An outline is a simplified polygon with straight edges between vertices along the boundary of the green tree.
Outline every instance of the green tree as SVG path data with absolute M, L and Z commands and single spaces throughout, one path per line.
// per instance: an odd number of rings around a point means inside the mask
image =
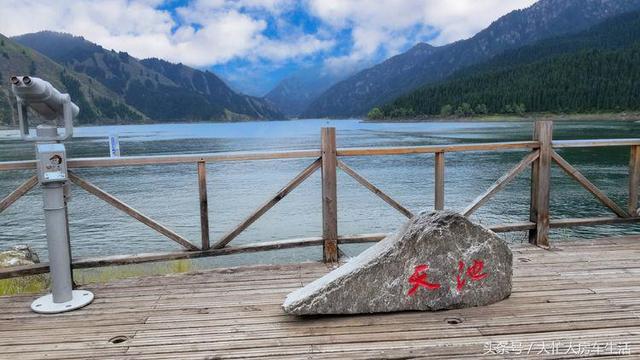
M 453 108 L 452 105 L 448 104 L 445 105 L 440 108 L 440 115 L 444 117 L 446 117 L 451 116 L 453 112 Z
M 384 114 L 380 108 L 376 107 L 374 107 L 368 112 L 367 117 L 372 120 L 377 120 L 382 119 L 384 118 Z
M 407 113 L 407 112 L 406 108 L 402 107 L 398 108 L 394 108 L 389 115 L 390 117 L 395 118 L 401 118 L 406 117 Z
M 474 115 L 474 111 L 469 103 L 463 102 L 456 110 L 456 114 L 457 116 L 468 117 Z
M 483 114 L 488 114 L 488 109 L 486 105 L 486 104 L 482 103 L 484 104 L 478 104 L 475 108 L 475 113 L 478 114 L 485 115 Z

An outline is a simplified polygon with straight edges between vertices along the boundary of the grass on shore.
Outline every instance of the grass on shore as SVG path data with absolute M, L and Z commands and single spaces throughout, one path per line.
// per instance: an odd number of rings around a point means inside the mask
M 39 293 L 44 292 L 48 289 L 50 282 L 48 274 L 46 275 L 36 275 L 0 280 L 0 296 L 9 295 Z
M 117 280 L 135 277 L 142 277 L 146 276 L 185 273 L 193 270 L 194 266 L 191 260 L 186 259 L 159 263 L 116 266 L 92 269 L 86 269 L 74 270 L 74 280 L 78 285 L 95 284 L 105 283 Z M 30 294 L 43 293 L 47 292 L 50 286 L 50 278 L 48 274 L 41 274 L 16 278 L 0 280 L 0 296 L 23 294 Z

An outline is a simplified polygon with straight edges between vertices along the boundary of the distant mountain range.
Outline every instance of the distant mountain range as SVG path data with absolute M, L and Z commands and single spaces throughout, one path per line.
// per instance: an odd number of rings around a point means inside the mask
M 294 118 L 299 117 L 306 108 L 320 95 L 331 86 L 349 75 L 350 74 L 336 74 L 325 71 L 322 69 L 305 69 L 283 80 L 273 89 L 265 95 L 265 99 L 269 101 L 280 109 L 287 117 Z
M 587 112 L 640 110 L 640 10 L 613 17 L 583 32 L 546 39 L 533 44 L 505 52 L 484 63 L 460 70 L 441 82 L 426 86 L 401 97 L 382 107 L 380 117 L 403 117 L 427 115 L 455 116 L 467 116 L 476 113 L 511 113 L 524 111 L 543 112 Z
M 137 59 L 124 52 L 105 49 L 80 37 L 48 31 L 8 38 L 0 35 L 0 106 L 0 124 L 15 124 L 15 100 L 5 79 L 14 74 L 29 74 L 45 78 L 62 91 L 69 93 L 82 110 L 77 121 L 82 124 L 201 121 L 231 121 L 281 119 L 287 117 L 312 118 L 362 117 L 375 107 L 382 107 L 378 116 L 393 117 L 440 114 L 446 104 L 445 112 L 521 112 L 525 109 L 535 111 L 593 111 L 637 108 L 623 104 L 636 101 L 634 95 L 640 93 L 635 81 L 636 57 L 634 17 L 640 9 L 640 0 L 541 0 L 530 7 L 508 13 L 471 38 L 436 47 L 422 42 L 403 53 L 341 80 L 339 76 L 329 75 L 318 69 L 310 69 L 285 79 L 263 98 L 249 96 L 235 92 L 213 73 L 158 59 Z M 617 70 L 617 79 L 615 73 L 596 66 L 602 62 Z
M 179 64 L 174 64 L 158 59 L 139 60 L 125 53 L 105 49 L 82 38 L 66 34 L 46 31 L 11 38 L 1 37 L 5 46 L 0 46 L 0 54 L 6 61 L 0 61 L 0 72 L 5 77 L 15 74 L 29 74 L 45 78 L 64 91 L 69 92 L 82 109 L 78 119 L 80 123 L 105 123 L 153 121 L 235 121 L 257 119 L 281 119 L 285 116 L 270 103 L 263 99 L 236 93 L 214 74 L 208 71 L 201 71 Z M 14 101 L 6 81 L 2 81 L 0 88 L 0 113 L 4 114 L 0 119 L 0 123 L 11 123 L 11 111 L 8 105 Z
M 365 115 L 372 107 L 384 104 L 421 86 L 443 80 L 458 70 L 487 60 L 505 51 L 527 45 L 542 39 L 581 31 L 613 16 L 640 9 L 640 0 L 541 0 L 527 9 L 514 11 L 500 18 L 488 27 L 471 38 L 443 46 L 435 47 L 425 44 L 419 44 L 405 53 L 393 57 L 378 65 L 360 72 L 332 86 L 311 103 L 301 116 L 308 118 L 321 117 L 330 117 L 334 118 Z

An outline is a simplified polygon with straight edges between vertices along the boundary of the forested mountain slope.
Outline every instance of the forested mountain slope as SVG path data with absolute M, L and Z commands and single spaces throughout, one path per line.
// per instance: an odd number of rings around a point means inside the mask
M 126 53 L 107 50 L 82 38 L 67 34 L 46 31 L 18 36 L 12 39 L 49 57 L 62 65 L 91 77 L 125 100 L 127 104 L 137 109 L 154 121 L 187 121 L 264 119 L 281 118 L 282 114 L 264 100 L 236 93 L 213 73 L 196 70 L 180 64 L 173 64 L 157 59 L 139 60 Z
M 508 113 L 529 111 L 538 112 L 586 112 L 640 110 L 640 10 L 618 16 L 581 33 L 548 39 L 500 55 L 487 62 L 459 71 L 443 82 L 427 86 L 402 97 L 383 107 L 380 116 L 399 117 L 422 115 L 469 115 L 473 113 Z
M 505 51 L 533 43 L 545 38 L 582 31 L 608 18 L 627 12 L 640 9 L 640 0 L 541 0 L 528 8 L 511 12 L 497 20 L 487 28 L 471 38 L 440 47 L 431 47 L 425 44 L 420 44 L 405 53 L 392 58 L 378 65 L 360 72 L 330 88 L 310 105 L 303 115 L 307 117 L 338 117 L 363 115 L 373 107 L 390 101 L 419 87 L 445 79 L 457 70 L 485 61 Z

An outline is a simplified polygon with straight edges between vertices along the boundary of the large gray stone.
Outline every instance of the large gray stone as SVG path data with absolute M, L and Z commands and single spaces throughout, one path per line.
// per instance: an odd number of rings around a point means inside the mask
M 493 232 L 480 225 L 473 223 L 458 213 L 440 211 L 420 214 L 407 222 L 397 233 L 389 236 L 338 268 L 308 285 L 289 294 L 283 304 L 284 312 L 299 315 L 324 314 L 347 314 L 389 312 L 411 310 L 438 310 L 487 305 L 504 299 L 511 294 L 512 254 L 507 244 Z

